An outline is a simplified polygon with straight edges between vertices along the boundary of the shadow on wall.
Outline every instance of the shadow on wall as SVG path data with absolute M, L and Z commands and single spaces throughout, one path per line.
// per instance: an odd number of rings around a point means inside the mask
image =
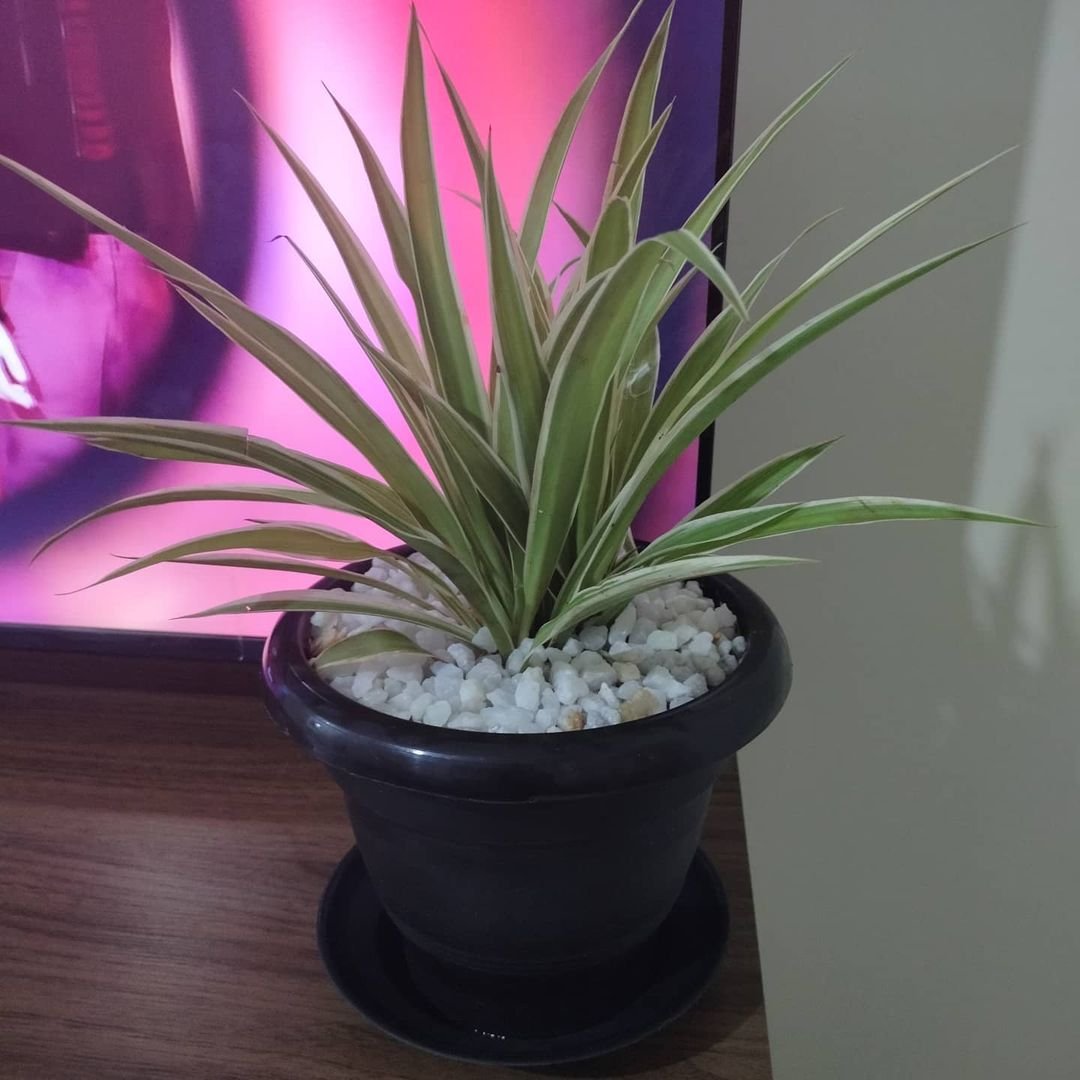
M 741 145 L 775 112 L 777 72 L 801 85 L 847 48 L 859 46 L 859 60 L 733 203 L 731 269 L 742 282 L 806 220 L 837 204 L 849 208 L 836 227 L 846 236 L 1002 145 L 1023 140 L 1024 149 L 860 259 L 857 281 L 841 281 L 823 303 L 952 243 L 1017 219 L 1033 220 L 1017 238 L 960 262 L 854 322 L 759 389 L 719 425 L 717 482 L 781 451 L 842 431 L 849 437 L 792 487 L 793 498 L 878 492 L 970 501 L 1045 521 L 1045 529 L 929 526 L 834 531 L 784 545 L 784 552 L 820 558 L 823 564 L 753 579 L 789 632 L 796 669 L 793 695 L 780 719 L 740 757 L 774 1066 L 778 1079 L 823 1080 L 852 1076 L 930 1080 L 1075 1077 L 1080 1041 L 1074 1010 L 1080 991 L 1080 615 L 1076 553 L 1077 355 L 1072 296 L 1077 273 L 1075 200 L 1070 184 L 1080 146 L 1066 113 L 1075 97 L 1079 9 L 1068 0 L 1020 5 L 1002 0 L 892 5 L 850 0 L 764 0 L 745 9 L 739 100 Z

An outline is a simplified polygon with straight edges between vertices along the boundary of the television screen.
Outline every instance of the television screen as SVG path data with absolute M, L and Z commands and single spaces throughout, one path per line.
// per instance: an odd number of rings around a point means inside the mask
M 345 295 L 348 277 L 304 193 L 268 138 L 257 131 L 240 95 L 285 137 L 327 187 L 408 309 L 408 293 L 397 281 L 358 156 L 327 89 L 358 119 L 397 185 L 400 96 L 410 4 L 401 0 L 0 0 L 0 151 L 27 164 L 203 270 L 309 342 L 362 392 L 410 446 L 408 432 L 359 347 L 283 235 L 295 240 Z M 202 321 L 140 257 L 6 172 L 0 175 L 0 419 L 115 415 L 187 418 L 237 426 L 369 472 L 364 462 L 255 361 Z M 237 616 L 177 624 L 172 618 L 235 596 L 307 583 L 264 571 L 168 565 L 84 591 L 122 557 L 146 553 L 175 540 L 268 516 L 266 504 L 186 503 L 120 513 L 92 522 L 30 561 L 43 540 L 112 499 L 160 488 L 245 480 L 245 469 L 199 464 L 150 462 L 90 449 L 63 435 L 0 426 L 0 623 L 235 634 L 263 634 L 273 616 Z M 431 46 L 452 75 L 480 131 L 489 129 L 510 215 L 519 221 L 541 153 L 566 101 L 630 12 L 630 0 L 419 0 L 417 8 Z M 680 0 L 659 102 L 676 101 L 645 196 L 643 230 L 677 228 L 715 178 L 719 129 L 730 130 L 732 102 L 721 101 L 722 57 L 734 55 L 719 0 Z M 429 61 L 428 90 L 449 242 L 479 356 L 487 355 L 490 336 L 485 253 L 472 170 L 449 104 Z M 617 50 L 586 113 L 558 189 L 558 203 L 586 224 L 594 220 L 620 118 L 620 101 L 666 4 L 647 0 Z M 673 470 L 642 515 L 638 529 L 645 537 L 684 514 L 696 498 L 696 457 L 693 451 Z M 668 359 L 702 329 L 706 311 L 705 285 L 696 283 L 664 321 L 662 354 Z M 553 214 L 540 258 L 551 277 L 580 250 L 572 228 Z M 286 517 L 334 522 L 334 514 L 289 509 Z M 379 528 L 352 523 L 367 540 L 392 542 Z

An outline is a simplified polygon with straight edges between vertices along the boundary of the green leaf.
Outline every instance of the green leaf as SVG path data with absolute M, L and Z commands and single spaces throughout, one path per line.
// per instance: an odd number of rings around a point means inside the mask
M 370 577 L 364 573 L 347 570 L 334 565 L 325 565 L 295 559 L 239 555 L 196 554 L 167 560 L 171 564 L 210 566 L 306 574 L 338 580 L 361 583 L 368 587 L 425 609 L 442 613 L 433 603 L 387 583 Z M 440 592 L 444 605 L 466 624 L 480 629 L 473 613 L 459 601 L 455 605 L 447 604 Z M 401 569 L 414 570 L 416 564 L 398 556 L 405 565 L 395 564 Z M 431 591 L 428 582 L 414 572 L 409 575 Z M 392 552 L 380 552 L 377 557 L 385 561 L 392 561 Z
M 714 318 L 691 346 L 666 382 L 647 421 L 640 429 L 634 446 L 627 456 L 627 476 L 637 464 L 645 450 L 670 423 L 694 402 L 697 385 L 713 368 L 743 322 L 733 308 L 727 307 Z M 835 210 L 814 221 L 756 274 L 742 294 L 749 309 L 767 285 L 775 270 L 801 239 L 840 211 Z
M 415 609 L 409 609 L 399 605 L 362 600 L 351 592 L 328 590 L 302 589 L 263 593 L 233 601 L 180 617 L 184 619 L 202 618 L 217 615 L 293 611 L 320 611 L 370 615 L 389 620 L 403 621 L 439 631 L 457 640 L 470 642 L 472 636 L 468 630 L 449 621 Z
M 784 519 L 762 525 L 754 531 L 753 539 L 830 527 L 888 521 L 913 520 L 955 520 L 1031 526 L 1039 525 L 1036 521 L 1015 516 L 994 513 L 962 505 L 937 501 L 896 497 L 865 496 L 823 500 L 799 504 Z
M 467 150 L 477 183 L 478 192 L 484 192 L 487 153 L 474 124 L 454 83 L 436 54 L 435 59 Z M 479 207 L 481 203 L 464 194 L 459 193 Z
M 613 438 L 610 454 L 611 461 L 610 486 L 603 503 L 605 507 L 622 481 L 635 441 L 646 425 L 652 409 L 660 362 L 660 341 L 658 328 L 654 326 L 643 338 L 630 365 L 615 404 L 616 410 L 613 426 Z M 597 514 L 592 526 L 600 516 Z
M 641 567 L 611 576 L 598 585 L 577 592 L 559 613 L 536 631 L 534 643 L 538 646 L 569 632 L 586 619 L 602 611 L 623 606 L 642 592 L 677 581 L 691 580 L 710 575 L 762 567 L 801 563 L 809 560 L 766 556 L 710 556 L 674 561 L 655 566 Z
M 666 11 L 652 38 L 640 64 L 625 104 L 616 143 L 613 161 L 604 195 L 604 203 L 619 190 L 620 179 L 625 177 L 638 151 L 650 136 L 658 86 L 666 50 L 674 4 L 673 2 Z M 640 192 L 633 195 L 634 222 L 637 221 L 640 208 Z M 631 192 L 619 192 L 629 196 Z
M 603 577 L 617 552 L 625 533 L 649 491 L 692 441 L 730 405 L 768 374 L 808 345 L 866 308 L 920 277 L 1001 234 L 996 234 L 944 253 L 891 277 L 831 308 L 792 331 L 741 366 L 723 382 L 694 397 L 695 402 L 648 450 L 599 523 L 586 551 L 579 559 L 564 589 L 576 589 L 582 582 L 589 583 Z
M 560 281 L 564 275 L 581 261 L 581 256 L 576 256 L 565 263 L 557 272 L 555 276 L 548 283 L 548 287 L 549 293 L 554 293 Z
M 700 238 L 711 226 L 751 167 L 791 121 L 815 98 L 846 64 L 849 58 L 845 58 L 814 83 L 772 122 L 735 161 L 709 192 L 686 221 L 683 229 Z M 674 265 L 650 284 L 646 305 L 654 303 L 653 292 L 665 294 L 678 273 L 678 266 Z
M 579 324 L 605 283 L 609 275 L 605 273 L 592 278 L 577 292 L 563 304 L 553 323 L 549 334 L 543 348 L 543 358 L 545 369 L 549 372 L 554 371 L 577 330 Z
M 399 401 L 414 403 L 432 422 L 426 425 L 431 434 L 420 440 L 425 447 L 429 438 L 438 441 L 438 450 L 432 457 L 442 458 L 441 473 L 456 469 L 459 477 L 462 471 L 471 479 L 480 494 L 492 507 L 514 535 L 523 542 L 528 518 L 528 507 L 526 495 L 515 476 L 479 433 L 439 395 L 398 366 L 365 337 L 361 343 L 374 363 L 385 371 Z
M 499 370 L 505 378 L 505 385 L 521 444 L 525 469 L 531 475 L 548 381 L 541 356 L 540 347 L 530 316 L 530 285 L 522 278 L 502 198 L 496 183 L 490 146 L 488 150 L 483 193 L 485 231 L 489 268 L 493 323 L 493 342 Z
M 330 235 L 345 265 L 355 289 L 385 349 L 402 364 L 419 375 L 424 375 L 426 369 L 411 331 L 378 267 L 340 210 L 305 164 L 286 141 L 251 106 L 247 105 L 253 116 L 269 137 L 296 177 Z
M 245 429 L 187 421 L 145 420 L 136 418 L 98 417 L 56 421 L 4 421 L 12 426 L 33 428 L 78 436 L 92 445 L 157 460 L 189 461 L 257 468 L 301 485 L 341 503 L 415 545 L 413 535 L 424 536 L 424 532 L 400 498 L 382 482 L 265 439 L 250 435 Z
M 753 470 L 732 484 L 711 496 L 694 509 L 685 520 L 692 520 L 712 514 L 754 506 L 796 475 L 839 439 L 834 438 L 780 456 Z
M 390 477 L 431 528 L 438 530 L 448 544 L 455 547 L 463 542 L 459 526 L 448 512 L 441 496 L 381 420 L 322 359 L 298 339 L 270 320 L 258 315 L 220 285 L 156 245 L 145 240 L 46 179 L 1 156 L 0 162 L 98 227 L 126 243 L 188 289 L 198 293 L 202 300 L 182 292 L 186 299 L 211 321 L 259 359 L 358 447 L 381 474 Z M 338 212 L 314 186 L 304 184 L 329 226 Z M 272 131 L 271 135 L 304 183 L 307 170 Z M 364 256 L 355 251 L 350 273 L 361 273 Z M 347 239 L 338 227 L 335 242 Z M 112 449 L 126 451 L 128 447 L 113 443 Z M 376 313 L 369 308 L 374 324 Z
M 578 325 L 555 370 L 545 408 L 538 449 L 536 473 L 530 499 L 530 517 L 523 591 L 527 624 L 532 620 L 546 592 L 563 544 L 569 534 L 580 491 L 582 472 L 608 382 L 619 365 L 627 329 L 636 315 L 641 288 L 650 277 L 664 249 L 660 245 L 648 241 L 632 250 L 611 272 Z
M 400 498 L 383 483 L 334 464 L 247 434 L 244 429 L 221 427 L 189 421 L 143 421 L 137 419 L 108 417 L 66 421 L 7 421 L 14 426 L 30 427 L 76 435 L 96 447 L 153 459 L 185 460 L 259 468 L 343 502 L 359 515 L 369 518 L 425 555 L 447 576 L 482 616 L 498 639 L 511 640 L 500 624 L 500 605 L 493 601 L 490 587 L 467 560 L 468 545 L 451 548 L 420 526 Z
M 493 369 L 492 386 L 494 398 L 492 441 L 499 457 L 517 478 L 519 484 L 524 491 L 531 485 L 531 474 L 526 464 L 524 450 L 516 416 L 511 404 L 505 376 L 497 367 Z
M 473 482 L 482 497 L 499 512 L 522 544 L 527 524 L 527 500 L 513 477 L 474 428 L 425 383 L 419 380 L 378 348 L 352 317 L 330 285 L 301 250 L 294 244 L 295 248 L 340 312 L 390 391 L 437 476 L 458 520 L 474 521 L 475 503 L 463 486 Z M 493 550 L 493 537 L 481 522 L 480 528 L 471 530 L 474 539 L 480 540 L 486 550 L 481 556 L 489 559 Z
M 547 338 L 554 315 L 554 309 L 551 293 L 541 268 L 534 266 L 530 275 L 526 270 L 524 260 L 515 238 L 511 232 L 511 237 L 514 242 L 515 254 L 519 261 L 519 272 L 528 278 L 533 326 L 540 342 Z
M 643 189 L 643 180 L 648 165 L 651 160 L 657 144 L 669 119 L 673 107 L 673 103 L 665 107 L 643 142 L 618 179 L 615 195 L 630 199 L 633 210 L 632 215 L 636 233 L 639 216 L 640 203 Z
M 703 554 L 722 545 L 830 527 L 905 520 L 959 520 L 1024 525 L 1034 525 L 1032 521 L 955 504 L 928 500 L 887 497 L 867 496 L 834 499 L 803 503 L 779 504 L 707 515 L 678 525 L 643 551 L 636 562 L 646 564 L 659 560 L 681 559 Z
M 557 201 L 553 201 L 554 206 L 580 242 L 586 247 L 590 244 L 590 232 L 572 215 Z
M 582 475 L 574 522 L 574 545 L 575 551 L 586 543 L 602 510 L 612 464 L 610 459 L 613 440 L 613 394 L 614 378 L 608 382 L 602 403 L 598 411 Z
M 725 301 L 737 314 L 742 321 L 749 320 L 749 312 L 744 298 L 717 257 L 696 235 L 686 230 L 677 230 L 660 235 L 656 239 L 670 247 L 707 277 L 722 295 Z
M 252 313 L 242 304 L 227 297 L 215 297 L 213 306 L 179 288 L 180 295 L 210 323 L 260 361 L 358 449 L 381 475 L 389 480 L 419 520 L 450 545 L 461 544 L 465 535 L 442 495 L 376 412 L 354 393 L 348 383 L 309 347 L 279 326 Z
M 279 237 L 285 239 L 299 256 L 331 302 L 365 353 L 392 396 L 429 462 L 435 467 L 431 450 L 435 437 L 425 414 L 415 403 L 415 394 L 405 392 L 404 385 L 421 386 L 430 393 L 429 381 L 419 379 L 380 349 L 361 326 L 337 292 L 305 252 L 288 235 Z
M 824 264 L 796 289 L 752 325 L 738 343 L 737 350 L 727 357 L 712 375 L 713 382 L 720 381 L 733 371 L 751 351 L 761 344 L 802 299 L 834 272 L 876 240 L 931 203 L 1011 152 L 1011 148 L 997 154 L 978 165 L 958 175 L 885 219 L 867 231 Z M 962 250 L 957 248 L 958 253 L 984 242 L 983 240 Z M 992 239 L 1004 234 L 999 233 L 985 239 Z
M 709 229 L 739 183 L 756 161 L 787 126 L 824 89 L 846 64 L 851 57 L 845 57 L 817 80 L 768 125 L 716 183 L 687 220 L 684 228 L 699 238 Z
M 214 487 L 186 487 L 157 490 L 124 498 L 98 508 L 74 521 L 48 538 L 35 552 L 33 559 L 37 558 L 65 536 L 86 524 L 117 512 L 179 502 L 212 501 L 246 501 L 309 505 L 355 513 L 354 508 L 328 496 L 305 489 L 252 485 L 223 485 Z
M 147 567 L 193 555 L 244 549 L 350 562 L 382 555 L 382 549 L 364 542 L 340 530 L 309 524 L 276 522 L 272 524 L 261 524 L 207 534 L 164 547 L 146 556 L 135 558 L 103 576 L 92 584 L 97 585 L 123 577 Z
M 349 669 L 376 656 L 399 653 L 428 656 L 432 655 L 404 635 L 391 630 L 371 630 L 353 634 L 325 649 L 313 658 L 313 666 L 322 676 L 330 676 Z
M 681 523 L 651 542 L 629 562 L 629 568 L 657 565 L 680 559 L 715 554 L 722 548 L 745 539 L 757 538 L 760 534 L 759 530 L 791 515 L 796 504 L 779 504 L 744 508 L 715 514 Z
M 425 398 L 425 405 L 430 411 L 438 431 L 481 495 L 497 514 L 513 535 L 523 541 L 527 530 L 528 512 L 527 498 L 517 479 L 503 461 L 463 418 L 436 396 Z
M 631 205 L 627 198 L 617 197 L 610 201 L 601 216 L 587 251 L 585 277 L 589 279 L 612 267 L 624 257 L 633 243 L 633 225 Z
M 410 23 L 401 127 L 402 159 L 405 202 L 412 242 L 420 300 L 420 313 L 431 364 L 438 384 L 448 402 L 486 436 L 490 427 L 489 406 L 480 375 L 449 256 L 435 172 L 425 92 L 423 62 L 418 21 L 414 9 Z
M 535 263 L 554 194 L 572 140 L 585 107 L 607 63 L 644 1 L 637 0 L 623 26 L 581 82 L 562 113 L 546 149 L 530 192 L 521 231 L 521 246 L 529 265 Z
M 354 118 L 334 95 L 326 88 L 347 127 L 360 154 L 362 161 L 398 274 L 415 298 L 417 294 L 416 274 L 407 219 L 402 201 L 392 185 L 380 160 L 366 136 Z

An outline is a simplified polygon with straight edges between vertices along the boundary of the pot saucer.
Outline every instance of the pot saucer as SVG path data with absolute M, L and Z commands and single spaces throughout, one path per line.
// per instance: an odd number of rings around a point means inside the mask
M 546 984 L 530 1000 L 531 984 L 519 981 L 513 994 L 517 1015 L 528 1015 L 533 1034 L 505 1033 L 506 980 L 491 979 L 488 1018 L 485 1014 L 483 977 L 468 975 L 473 1021 L 451 1018 L 422 987 L 432 982 L 418 965 L 417 957 L 380 905 L 359 852 L 354 848 L 339 863 L 324 892 L 317 924 L 318 945 L 326 969 L 344 997 L 371 1022 L 396 1039 L 435 1054 L 464 1061 L 521 1066 L 553 1065 L 594 1057 L 628 1046 L 677 1018 L 699 998 L 719 964 L 728 935 L 729 915 L 723 884 L 702 851 L 696 853 L 683 888 L 669 916 L 650 939 L 607 975 L 598 968 L 587 977 L 595 992 L 589 997 L 590 1016 L 579 1026 L 567 1021 L 566 997 Z

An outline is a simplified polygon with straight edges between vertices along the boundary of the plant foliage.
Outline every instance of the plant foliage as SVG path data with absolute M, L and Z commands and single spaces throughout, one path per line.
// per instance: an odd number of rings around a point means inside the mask
M 356 120 L 334 99 L 359 154 L 398 272 L 411 297 L 413 310 L 402 310 L 372 257 L 325 189 L 281 136 L 256 116 L 307 194 L 338 249 L 370 332 L 300 249 L 296 248 L 392 395 L 427 460 L 425 471 L 337 369 L 303 341 L 195 269 L 29 169 L 1 156 L 0 163 L 133 248 L 164 273 L 184 300 L 281 380 L 376 469 L 382 480 L 236 429 L 192 422 L 113 417 L 20 423 L 80 437 L 94 446 L 144 457 L 254 467 L 286 484 L 167 489 L 119 500 L 69 527 L 121 510 L 190 500 L 252 500 L 333 508 L 376 523 L 424 554 L 437 571 L 378 549 L 343 531 L 303 523 L 267 522 L 191 539 L 125 563 L 102 581 L 167 561 L 339 574 L 334 564 L 380 555 L 408 573 L 433 604 L 381 583 L 378 602 L 339 592 L 289 590 L 241 599 L 199 614 L 323 609 L 413 622 L 467 641 L 485 625 L 504 654 L 523 638 L 550 641 L 653 586 L 697 576 L 798 560 L 729 551 L 749 540 L 830 526 L 912 518 L 1017 521 L 944 502 L 872 497 L 775 504 L 762 502 L 827 449 L 827 442 L 783 455 L 729 485 L 640 552 L 633 543 L 630 528 L 649 491 L 688 446 L 760 380 L 840 324 L 904 286 L 992 238 L 966 243 L 894 275 L 786 330 L 787 317 L 821 282 L 872 242 L 983 167 L 954 178 L 865 232 L 760 315 L 753 310 L 785 250 L 740 289 L 702 239 L 758 157 L 843 68 L 843 61 L 808 88 L 749 145 L 680 228 L 655 237 L 638 238 L 643 186 L 671 108 L 655 108 L 672 9 L 655 32 L 627 98 L 601 209 L 591 231 L 554 202 L 558 181 L 580 117 L 623 31 L 589 71 L 563 112 L 539 166 L 519 229 L 513 226 L 503 200 L 490 139 L 482 142 L 448 74 L 439 67 L 474 168 L 490 277 L 494 359 L 486 387 L 448 253 L 429 126 L 421 29 L 414 11 L 408 41 L 401 128 L 403 190 L 400 196 Z M 704 274 L 726 301 L 657 395 L 658 323 L 694 274 Z M 551 282 L 537 260 L 553 206 L 578 236 L 582 253 Z M 327 669 L 408 644 L 392 631 L 373 631 L 336 643 L 323 663 Z

